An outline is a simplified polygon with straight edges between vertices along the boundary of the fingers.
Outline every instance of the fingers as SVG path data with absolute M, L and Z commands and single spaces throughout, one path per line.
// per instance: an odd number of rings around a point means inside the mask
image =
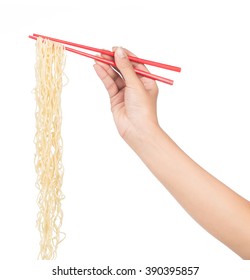
M 127 86 L 133 88 L 141 87 L 142 84 L 134 70 L 132 64 L 128 58 L 128 56 L 126 52 L 123 48 L 118 47 L 115 51 L 115 62 L 117 67 L 121 73 L 125 81 Z
M 141 63 L 131 61 L 131 62 L 134 67 L 144 71 L 149 72 L 149 71 L 145 65 Z M 130 56 L 137 57 L 136 55 L 127 49 L 125 48 L 123 48 L 129 57 Z M 115 52 L 118 47 L 114 47 L 111 49 Z
M 152 79 L 139 75 L 138 75 L 144 86 L 146 90 L 147 90 L 152 93 L 157 92 L 158 90 L 158 88 L 156 82 Z M 142 70 L 146 72 L 150 72 L 149 71 L 145 65 L 141 63 L 136 62 L 132 62 L 132 65 L 136 68 L 140 70 Z M 131 56 L 138 57 L 135 54 L 130 51 L 126 49 L 124 49 L 129 56 Z
M 151 94 L 156 96 L 157 98 L 158 89 L 157 85 L 155 81 L 149 78 L 139 75 L 137 75 L 137 76 L 142 84 L 143 84 L 144 88 Z M 131 61 L 132 66 L 138 69 L 142 70 L 146 72 L 150 72 L 149 71 L 145 65 L 140 63 Z M 123 48 L 123 49 L 127 55 L 136 57 L 136 55 L 128 50 Z M 113 47 L 113 51 L 117 52 L 115 51 L 119 48 L 117 47 Z M 127 85 L 127 80 L 126 83 Z
M 102 66 L 98 64 L 94 64 L 93 66 L 97 74 L 102 81 L 109 94 L 110 98 L 111 98 L 118 93 L 119 90 L 117 85 L 113 79 L 108 73 Z
M 104 68 L 110 76 L 111 77 L 114 79 L 119 75 L 113 70 L 111 66 L 105 63 L 95 60 L 96 64 L 100 65 L 100 67 L 101 65 L 103 69 Z M 111 56 L 103 54 L 102 54 L 98 57 L 101 57 L 109 60 L 113 60 L 115 59 Z
M 143 86 L 149 93 L 157 96 L 158 90 L 157 84 L 154 80 L 135 74 L 134 67 L 144 71 L 149 72 L 145 65 L 135 62 L 129 60 L 127 55 L 136 57 L 136 55 L 125 48 L 113 47 L 112 51 L 116 52 L 114 57 L 109 55 L 101 54 L 101 58 L 102 57 L 109 60 L 115 60 L 117 67 L 117 71 L 112 66 L 96 60 L 96 64 L 102 67 L 106 72 L 113 80 L 116 84 L 118 90 L 122 89 L 125 85 L 125 82 L 128 87 L 137 88 Z M 122 57 L 119 57 L 118 49 L 122 50 Z M 109 87 L 107 84 L 104 86 Z M 105 76 L 105 82 L 107 79 Z
M 123 80 L 119 74 L 114 70 L 112 66 L 109 65 L 102 62 L 95 60 L 96 64 L 100 65 L 114 81 L 117 85 L 118 89 L 120 89 L 124 87 L 125 85 Z M 115 59 L 111 56 L 103 54 L 101 54 L 101 57 L 106 59 L 113 60 Z

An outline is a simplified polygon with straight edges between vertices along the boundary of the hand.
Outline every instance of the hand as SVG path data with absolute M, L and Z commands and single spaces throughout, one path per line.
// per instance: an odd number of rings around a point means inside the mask
M 97 74 L 102 81 L 108 92 L 110 97 L 111 109 L 118 131 L 123 138 L 128 142 L 141 133 L 148 130 L 150 126 L 158 126 L 156 107 L 158 88 L 154 80 L 138 75 L 134 72 L 133 67 L 149 72 L 144 65 L 138 63 L 132 62 L 128 59 L 127 55 L 136 56 L 128 50 L 118 47 L 120 48 L 112 48 L 115 53 L 114 57 L 118 72 L 116 71 L 110 66 L 101 62 L 96 61 L 94 68 Z M 111 60 L 114 58 L 107 55 L 102 55 L 102 57 Z

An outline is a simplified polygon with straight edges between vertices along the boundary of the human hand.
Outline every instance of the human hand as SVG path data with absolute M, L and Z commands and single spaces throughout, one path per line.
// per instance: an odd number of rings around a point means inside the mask
M 110 60 L 114 59 L 117 67 L 119 75 L 111 66 L 98 61 L 96 61 L 94 68 L 97 74 L 102 81 L 109 94 L 111 106 L 111 110 L 119 133 L 125 141 L 129 143 L 134 138 L 142 134 L 151 128 L 149 127 L 158 126 L 156 107 L 158 88 L 156 83 L 154 80 L 138 75 L 134 72 L 133 67 L 149 72 L 143 64 L 132 62 L 128 59 L 127 55 L 136 56 L 128 50 L 119 47 L 112 50 L 116 53 L 115 54 L 114 58 L 107 55 L 102 55 L 102 57 Z

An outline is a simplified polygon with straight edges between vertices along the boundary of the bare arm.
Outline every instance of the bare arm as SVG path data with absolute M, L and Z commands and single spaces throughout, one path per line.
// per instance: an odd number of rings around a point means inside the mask
M 143 77 L 138 78 L 126 56 L 119 57 L 120 47 L 116 52 L 115 58 L 117 66 L 124 78 L 124 80 L 110 67 L 101 63 L 95 64 L 95 69 L 98 75 L 102 80 L 108 91 L 110 96 L 112 112 L 119 132 L 124 139 L 138 155 L 151 171 L 175 198 L 186 211 L 202 226 L 210 233 L 244 259 L 250 259 L 250 202 L 240 196 L 210 174 L 202 168 L 183 152 L 158 125 L 156 110 L 156 103 L 158 91 L 157 86 L 154 81 Z M 143 70 L 147 70 L 144 65 L 133 64 Z
M 159 128 L 152 128 L 152 131 L 142 139 L 133 141 L 133 147 L 136 152 L 152 172 L 191 216 L 210 233 L 234 251 L 244 259 L 250 259 L 250 203 L 229 188 L 206 171 L 197 164 L 190 158 Z

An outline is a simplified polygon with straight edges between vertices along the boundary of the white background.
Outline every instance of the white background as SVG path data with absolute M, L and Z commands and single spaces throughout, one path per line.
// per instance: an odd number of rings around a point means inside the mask
M 192 279 L 225 279 L 230 276 L 235 279 L 249 279 L 250 263 L 240 258 L 196 224 L 153 176 L 129 147 L 120 139 L 112 119 L 107 93 L 94 71 L 93 60 L 68 53 L 65 71 L 70 83 L 64 88 L 62 97 L 64 150 L 63 159 L 65 170 L 63 189 L 66 198 L 63 202 L 64 220 L 62 229 L 68 236 L 59 246 L 57 261 L 37 262 L 39 236 L 35 224 L 38 209 L 36 205 L 37 190 L 34 185 L 36 176 L 33 163 L 35 150 L 33 142 L 35 131 L 35 100 L 31 92 L 35 85 L 34 67 L 35 59 L 35 42 L 27 37 L 34 32 L 88 45 L 108 49 L 115 45 L 126 47 L 141 57 L 182 67 L 182 73 L 173 73 L 150 67 L 151 72 L 176 80 L 173 87 L 159 83 L 158 115 L 161 126 L 184 151 L 208 171 L 244 197 L 250 199 L 249 176 L 250 142 L 249 123 L 250 117 L 249 102 L 250 86 L 249 79 L 250 51 L 249 29 L 250 23 L 248 1 L 113 1 L 2 1 L 0 5 L 0 162 L 0 236 L 1 278 L 8 279 L 31 277 L 35 279 L 55 279 L 51 275 L 51 269 L 56 266 L 103 267 L 107 265 L 114 267 L 131 267 L 142 269 L 146 266 L 200 266 L 200 274 Z M 143 274 L 130 279 L 144 279 Z

